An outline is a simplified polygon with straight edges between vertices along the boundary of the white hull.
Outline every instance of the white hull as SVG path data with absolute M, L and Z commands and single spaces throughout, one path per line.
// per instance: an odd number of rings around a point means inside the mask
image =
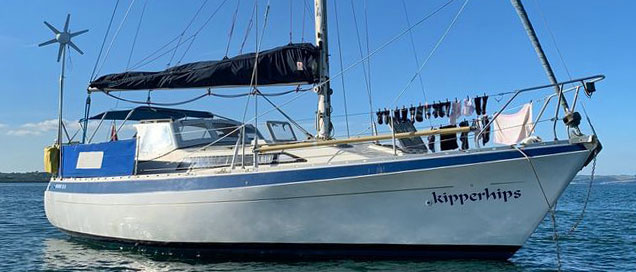
M 64 192 L 68 183 L 52 182 L 45 195 L 46 214 L 53 225 L 68 232 L 117 240 L 154 243 L 231 244 L 259 243 L 270 244 L 315 244 L 467 246 L 502 246 L 513 249 L 509 256 L 528 239 L 548 211 L 548 205 L 530 164 L 525 157 L 483 162 L 324 180 L 316 177 L 309 181 L 251 186 L 248 185 L 228 188 L 144 192 L 90 193 Z M 591 151 L 586 148 L 573 151 L 535 156 L 531 158 L 548 201 L 553 204 L 588 159 Z M 189 182 L 206 182 L 205 179 L 181 178 L 186 187 Z M 99 182 L 89 181 L 83 185 L 100 187 Z M 161 183 L 165 178 L 145 181 Z M 468 155 L 457 154 L 455 160 Z

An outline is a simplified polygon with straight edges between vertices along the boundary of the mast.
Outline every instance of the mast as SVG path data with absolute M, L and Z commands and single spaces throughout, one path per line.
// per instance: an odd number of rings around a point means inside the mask
M 330 98 L 332 91 L 330 87 L 329 76 L 329 69 L 327 31 L 327 11 L 326 0 L 315 0 L 315 24 L 316 46 L 318 46 L 320 50 L 319 69 L 320 85 L 316 90 L 318 97 L 318 107 L 316 119 L 317 139 L 327 139 L 331 138 L 332 125 L 331 120 L 331 107 Z
M 518 14 L 526 31 L 529 38 L 550 81 L 554 86 L 555 91 L 560 97 L 559 101 L 565 112 L 565 114 L 569 114 L 569 109 L 568 104 L 564 96 L 561 91 L 560 86 L 557 85 L 557 81 L 551 66 L 546 56 L 538 39 L 534 29 L 530 21 L 523 5 L 520 0 L 511 0 L 511 2 Z

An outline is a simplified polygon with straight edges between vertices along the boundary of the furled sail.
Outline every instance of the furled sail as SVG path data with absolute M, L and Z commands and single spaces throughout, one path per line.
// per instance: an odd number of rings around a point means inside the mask
M 258 85 L 285 85 L 312 84 L 319 81 L 318 68 L 319 49 L 311 43 L 302 43 L 300 44 L 291 44 L 260 52 L 258 56 L 257 71 L 257 82 L 252 83 L 252 76 L 256 57 L 256 53 L 250 53 L 214 61 L 204 61 L 191 63 L 173 67 L 160 72 L 150 72 L 134 71 L 103 76 L 90 83 L 88 88 L 89 92 L 99 91 L 104 92 L 116 90 L 148 90 L 194 88 L 209 88 Z

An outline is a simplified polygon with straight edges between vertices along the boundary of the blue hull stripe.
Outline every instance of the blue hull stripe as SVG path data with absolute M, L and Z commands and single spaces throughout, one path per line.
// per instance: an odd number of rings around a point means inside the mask
M 198 177 L 176 177 L 172 179 L 150 180 L 130 180 L 94 182 L 81 182 L 73 181 L 63 182 L 53 181 L 49 186 L 48 191 L 75 193 L 111 194 L 120 193 L 136 193 L 166 191 L 180 191 L 230 188 L 300 182 L 317 180 L 343 178 L 415 170 L 423 170 L 433 168 L 454 166 L 503 160 L 521 158 L 521 154 L 515 150 L 504 150 L 495 152 L 468 154 L 449 157 L 424 158 L 415 160 L 382 162 L 356 165 L 329 166 L 329 167 L 266 172 Z M 530 148 L 523 150 L 530 157 L 586 150 L 584 146 L 580 144 Z

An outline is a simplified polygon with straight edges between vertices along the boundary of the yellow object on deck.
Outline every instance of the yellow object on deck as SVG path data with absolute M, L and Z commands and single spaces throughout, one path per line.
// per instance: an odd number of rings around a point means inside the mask
M 60 151 L 58 146 L 57 145 L 53 145 L 44 148 L 44 171 L 53 175 L 55 175 L 58 173 L 59 165 Z

